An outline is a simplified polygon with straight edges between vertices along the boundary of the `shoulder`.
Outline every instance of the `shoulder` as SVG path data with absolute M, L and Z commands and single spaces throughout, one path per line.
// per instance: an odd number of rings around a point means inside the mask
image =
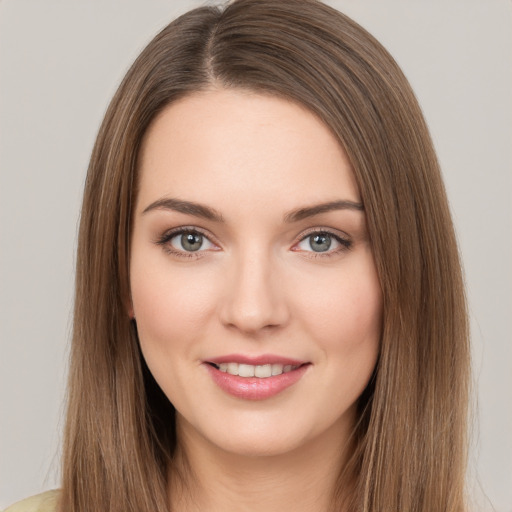
M 4 512 L 55 512 L 57 503 L 57 499 L 59 492 L 58 490 L 54 490 L 45 492 L 18 502 L 8 507 Z

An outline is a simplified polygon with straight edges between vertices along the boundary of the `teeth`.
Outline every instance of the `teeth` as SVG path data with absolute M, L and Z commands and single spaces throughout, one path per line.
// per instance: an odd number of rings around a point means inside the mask
M 272 376 L 277 375 L 281 375 L 279 374 L 283 373 L 283 365 L 279 364 L 272 364 L 271 368 L 271 372 Z
M 226 371 L 232 375 L 238 375 L 238 364 L 236 363 L 227 363 L 227 369 Z
M 283 373 L 287 373 L 298 368 L 298 366 L 277 364 L 256 365 L 240 364 L 232 362 L 228 363 L 221 363 L 217 365 L 218 369 L 222 372 L 243 377 L 252 377 L 265 378 L 282 374 Z
M 255 367 L 251 365 L 243 364 L 239 364 L 238 371 L 238 375 L 242 377 L 254 377 L 255 371 Z
M 263 378 L 270 377 L 272 374 L 271 370 L 271 366 L 272 365 L 268 364 L 266 365 L 256 366 L 254 370 L 254 376 L 261 378 Z

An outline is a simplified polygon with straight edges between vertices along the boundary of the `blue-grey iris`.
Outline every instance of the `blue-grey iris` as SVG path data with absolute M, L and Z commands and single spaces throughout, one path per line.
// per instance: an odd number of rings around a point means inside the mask
M 331 245 L 331 237 L 327 234 L 323 233 L 321 234 L 314 234 L 309 237 L 311 247 L 313 251 L 318 252 L 324 252 L 330 249 Z
M 197 233 L 186 233 L 181 236 L 181 243 L 183 248 L 187 251 L 195 251 L 199 250 L 202 244 L 203 240 L 203 236 Z

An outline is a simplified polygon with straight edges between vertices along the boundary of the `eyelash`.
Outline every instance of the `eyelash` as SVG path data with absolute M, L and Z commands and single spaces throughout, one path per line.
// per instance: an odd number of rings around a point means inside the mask
M 162 246 L 165 252 L 174 256 L 190 259 L 191 258 L 197 259 L 203 256 L 204 250 L 192 251 L 183 251 L 177 250 L 170 245 L 171 240 L 178 235 L 189 234 L 201 235 L 202 236 L 212 243 L 209 236 L 201 230 L 195 227 L 189 226 L 172 229 L 163 233 L 161 237 L 156 240 L 155 244 Z
M 303 251 L 308 254 L 305 257 L 314 259 L 319 258 L 329 258 L 338 255 L 351 249 L 352 245 L 352 241 L 345 234 L 345 237 L 328 228 L 319 227 L 321 228 L 314 228 L 301 234 L 297 241 L 294 243 L 294 247 L 303 241 L 314 235 L 326 235 L 333 239 L 341 245 L 336 249 L 323 252 L 307 251 Z
M 190 226 L 186 226 L 168 230 L 154 242 L 158 245 L 162 247 L 165 252 L 177 257 L 190 259 L 191 258 L 197 259 L 203 257 L 205 250 L 191 251 L 185 251 L 177 250 L 170 245 L 171 240 L 179 235 L 188 234 L 200 235 L 205 238 L 211 243 L 214 244 L 208 235 L 198 228 Z M 315 228 L 302 234 L 293 244 L 294 247 L 308 238 L 314 235 L 326 235 L 330 237 L 340 244 L 339 248 L 322 252 L 308 251 L 302 251 L 308 254 L 306 257 L 314 259 L 319 258 L 326 258 L 331 257 L 343 252 L 350 250 L 352 246 L 352 241 L 338 234 L 327 228 Z

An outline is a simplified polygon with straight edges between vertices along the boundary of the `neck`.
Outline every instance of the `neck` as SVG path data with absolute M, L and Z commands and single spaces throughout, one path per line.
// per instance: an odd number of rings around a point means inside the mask
M 193 512 L 250 512 L 254 511 L 279 512 L 290 510 L 297 512 L 328 512 L 332 510 L 336 488 L 346 460 L 350 454 L 344 448 L 347 444 L 348 436 L 340 436 L 339 429 L 334 428 L 320 439 L 313 440 L 296 450 L 277 455 L 254 455 L 248 456 L 227 452 L 209 442 L 196 431 L 178 428 L 178 448 L 175 458 L 174 468 L 170 475 L 171 510 Z

